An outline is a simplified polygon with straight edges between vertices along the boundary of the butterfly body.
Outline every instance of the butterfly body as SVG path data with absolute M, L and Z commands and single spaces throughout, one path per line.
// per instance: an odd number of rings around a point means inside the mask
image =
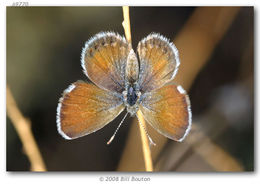
M 134 117 L 139 110 L 147 122 L 160 133 L 169 138 L 178 141 L 182 141 L 189 132 L 191 125 L 191 112 L 189 99 L 182 87 L 171 83 L 177 72 L 180 63 L 177 48 L 165 38 L 158 34 L 151 34 L 139 42 L 137 49 L 138 54 L 138 58 L 131 46 L 124 38 L 117 34 L 110 32 L 102 33 L 96 35 L 88 41 L 82 51 L 81 63 L 84 74 L 94 83 L 77 82 L 72 84 L 69 88 L 64 91 L 63 96 L 60 100 L 57 109 L 57 125 L 59 133 L 66 139 L 74 139 L 94 132 L 100 129 L 110 122 L 122 112 L 126 108 L 128 113 Z
M 141 95 L 140 91 L 138 91 L 134 85 L 129 85 L 123 93 L 124 103 L 124 104 L 127 109 L 127 110 L 130 114 L 132 117 L 138 110 L 138 105 L 140 101 L 140 95 Z

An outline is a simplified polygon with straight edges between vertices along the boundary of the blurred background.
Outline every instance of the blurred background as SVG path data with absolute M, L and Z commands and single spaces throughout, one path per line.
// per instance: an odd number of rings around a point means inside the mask
M 174 142 L 166 139 L 150 129 L 151 137 L 160 145 L 151 148 L 157 149 L 153 156 L 155 171 L 254 171 L 254 7 L 230 8 L 226 10 L 220 7 L 206 7 L 202 8 L 192 7 L 130 7 L 130 13 L 133 48 L 135 49 L 140 40 L 152 32 L 157 32 L 176 42 L 176 46 L 180 52 L 181 68 L 177 80 L 188 92 L 191 101 L 193 117 L 193 124 L 191 132 L 183 143 Z M 142 149 L 138 145 L 132 144 L 134 140 L 141 141 L 138 132 L 130 133 L 137 124 L 135 119 L 128 117 L 123 124 L 111 145 L 107 146 L 106 143 L 113 133 L 121 120 L 125 112 L 104 128 L 90 135 L 71 141 L 64 140 L 58 133 L 56 126 L 56 107 L 63 91 L 72 83 L 78 80 L 88 80 L 81 70 L 80 59 L 81 51 L 84 44 L 90 37 L 101 31 L 114 31 L 124 35 L 123 25 L 122 7 L 7 7 L 7 63 L 7 83 L 23 115 L 30 120 L 33 134 L 38 145 L 46 167 L 48 171 L 143 171 Z M 24 152 L 23 146 L 11 121 L 7 115 L 6 158 L 6 171 L 30 171 L 30 162 Z M 198 33 L 202 33 L 202 37 L 193 36 L 195 32 L 187 32 L 195 28 Z M 200 46 L 212 47 L 211 51 L 202 50 Z M 131 145 L 137 147 L 136 151 L 131 150 Z M 221 31 L 221 37 L 215 32 Z M 207 20 L 212 26 L 207 26 Z M 184 43 L 182 38 L 188 38 Z M 201 28 L 205 33 L 199 32 Z

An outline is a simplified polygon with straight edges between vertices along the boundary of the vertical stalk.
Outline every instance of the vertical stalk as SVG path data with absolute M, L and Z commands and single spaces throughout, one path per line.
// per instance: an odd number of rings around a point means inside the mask
M 153 166 L 152 161 L 150 148 L 148 139 L 146 135 L 145 129 L 143 127 L 145 127 L 145 121 L 142 115 L 139 110 L 137 113 L 137 115 L 139 122 L 139 126 L 141 137 L 143 153 L 145 165 L 145 170 L 148 171 L 153 171 Z M 129 44 L 131 45 L 131 31 L 130 22 L 129 11 L 129 7 L 127 6 L 123 6 L 123 15 L 124 19 L 122 23 L 125 33 L 126 38 Z M 142 128 L 142 124 L 143 126 Z

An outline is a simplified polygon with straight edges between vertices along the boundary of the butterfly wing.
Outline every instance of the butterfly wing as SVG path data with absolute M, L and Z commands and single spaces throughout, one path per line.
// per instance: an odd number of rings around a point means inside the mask
M 177 72 L 179 64 L 180 64 L 178 55 L 178 51 L 173 43 L 170 43 L 167 39 L 162 36 L 158 34 L 151 34 L 139 42 L 137 49 L 139 57 L 140 62 L 139 81 L 140 88 L 141 92 L 148 92 L 157 89 L 161 87 L 168 82 L 173 79 Z
M 142 100 L 140 107 L 141 112 L 148 123 L 159 132 L 165 136 L 171 139 L 178 141 L 182 141 L 188 133 L 190 129 L 191 125 L 191 117 L 190 102 L 189 98 L 184 91 L 181 86 L 167 85 L 157 90 L 143 95 Z
M 82 82 L 76 82 L 71 85 L 65 90 L 62 98 L 60 98 L 59 103 L 57 109 L 57 122 L 58 132 L 66 139 L 72 139 L 80 137 L 89 134 L 98 130 L 103 127 L 119 115 L 124 109 L 121 97 L 115 94 L 99 88 L 95 85 Z
M 112 91 L 121 93 L 125 88 L 124 84 L 125 68 L 127 59 L 130 49 L 125 39 L 119 35 L 111 32 L 107 32 L 105 33 L 103 32 L 96 35 L 87 42 L 86 42 L 85 46 L 82 51 L 81 64 L 84 72 L 91 81 L 101 88 Z

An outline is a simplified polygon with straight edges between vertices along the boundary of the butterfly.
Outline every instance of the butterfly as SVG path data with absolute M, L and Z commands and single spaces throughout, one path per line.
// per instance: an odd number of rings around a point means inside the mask
M 166 137 L 176 141 L 182 141 L 188 133 L 191 127 L 191 122 L 192 118 L 190 102 L 189 98 L 184 89 L 179 85 L 175 85 L 171 81 L 175 76 L 178 70 L 180 63 L 178 51 L 174 44 L 160 34 L 152 33 L 140 41 L 137 48 L 138 57 L 126 39 L 118 34 L 111 32 L 102 32 L 97 34 L 88 41 L 82 51 L 81 60 L 81 64 L 84 74 L 90 79 L 92 83 L 88 83 L 83 81 L 78 81 L 72 84 L 63 92 L 63 96 L 59 100 L 56 117 L 58 132 L 66 139 L 75 139 L 92 133 L 102 128 L 117 117 L 125 108 L 131 116 L 135 116 L 139 110 L 144 118 L 153 128 Z

